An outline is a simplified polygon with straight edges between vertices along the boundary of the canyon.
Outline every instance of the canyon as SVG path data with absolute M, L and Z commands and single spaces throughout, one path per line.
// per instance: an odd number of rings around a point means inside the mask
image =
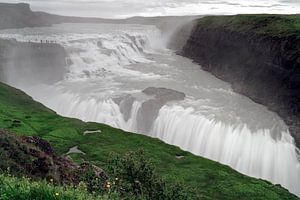
M 139 17 L 121 20 L 67 17 L 38 12 L 32 12 L 27 4 L 10 4 L 1 7 L 11 14 L 17 23 L 5 20 L 0 23 L 0 51 L 0 80 L 27 93 L 37 101 L 65 117 L 76 118 L 86 122 L 95 122 L 105 124 L 138 134 L 160 139 L 168 144 L 177 146 L 186 151 L 228 165 L 239 172 L 254 177 L 264 179 L 283 186 L 293 193 L 299 195 L 299 128 L 299 31 L 297 27 L 298 16 L 256 15 L 216 16 L 199 18 L 199 16 L 185 17 L 161 17 L 147 18 Z M 63 141 L 74 145 L 62 151 L 59 143 L 54 143 L 62 153 L 75 147 L 83 152 L 81 156 L 89 156 L 94 153 L 77 139 L 75 146 L 68 136 Z M 25 20 L 21 23 L 19 14 L 34 17 L 36 21 Z M 174 156 L 178 160 L 185 160 L 185 154 L 181 151 Z M 71 130 L 61 134 L 74 134 L 74 138 L 79 138 L 77 130 Z M 17 6 L 17 12 L 9 12 L 13 7 Z M 84 131 L 98 131 L 102 135 L 102 129 Z M 29 125 L 24 131 L 32 130 Z M 110 128 L 113 133 L 117 129 Z M 284 24 L 282 29 L 278 24 Z

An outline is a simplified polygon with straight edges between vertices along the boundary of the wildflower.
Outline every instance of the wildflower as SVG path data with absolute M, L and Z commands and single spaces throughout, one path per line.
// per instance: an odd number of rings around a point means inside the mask
M 116 181 L 118 181 L 118 178 L 115 178 Z
M 50 179 L 50 182 L 53 182 L 53 179 Z
M 111 183 L 109 182 L 107 182 L 105 186 L 105 187 L 109 189 L 111 187 Z
M 59 193 L 55 193 L 56 196 L 59 196 Z

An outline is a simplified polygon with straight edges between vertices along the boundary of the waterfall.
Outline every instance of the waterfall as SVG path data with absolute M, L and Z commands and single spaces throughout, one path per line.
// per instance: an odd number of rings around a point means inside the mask
M 129 131 L 143 134 L 157 138 L 200 156 L 208 158 L 230 166 L 243 174 L 264 179 L 280 184 L 300 196 L 300 169 L 299 154 L 287 127 L 277 115 L 269 111 L 264 107 L 253 102 L 249 99 L 232 92 L 229 85 L 204 72 L 189 60 L 176 55 L 159 44 L 160 31 L 152 26 L 130 25 L 76 25 L 65 24 L 52 27 L 32 28 L 4 31 L 0 32 L 0 36 L 6 38 L 14 38 L 20 41 L 27 41 L 54 40 L 63 46 L 68 54 L 68 71 L 65 75 L 65 79 L 53 85 L 44 84 L 28 86 L 19 85 L 18 87 L 28 93 L 36 100 L 64 116 L 77 118 L 86 121 L 91 121 L 103 123 Z M 164 94 L 158 91 L 157 96 L 149 95 L 142 92 L 146 87 L 162 86 L 185 93 L 186 97 L 180 100 L 169 94 Z M 151 116 L 145 115 L 151 110 Z
M 159 114 L 153 125 L 153 129 L 149 135 L 159 138 L 168 143 L 173 144 L 193 153 L 222 163 L 230 166 L 240 172 L 251 176 L 268 180 L 274 183 L 279 183 L 293 192 L 299 195 L 300 178 L 300 170 L 299 157 L 295 149 L 294 140 L 288 132 L 282 132 L 279 139 L 273 139 L 269 130 L 260 130 L 253 132 L 245 125 L 241 125 L 235 126 L 217 121 L 210 120 L 200 115 L 194 114 L 193 109 L 189 108 L 185 109 L 180 106 L 170 107 L 166 106 L 161 109 Z
M 205 115 L 197 113 L 194 108 L 190 107 L 185 108 L 175 103 L 175 105 L 166 105 L 160 108 L 158 115 L 152 123 L 152 129 L 148 132 L 144 132 L 146 135 L 160 139 L 169 144 L 175 145 L 196 155 L 211 159 L 230 166 L 240 172 L 253 177 L 260 178 L 279 184 L 287 188 L 292 192 L 299 195 L 300 181 L 300 170 L 299 155 L 295 146 L 294 141 L 288 131 L 283 131 L 275 137 L 273 133 L 279 131 L 272 129 L 264 129 L 252 130 L 245 124 L 230 124 L 220 121 L 211 119 Z M 138 113 L 142 108 L 142 102 L 135 100 L 129 105 L 129 115 L 126 117 L 122 111 L 122 107 L 116 103 L 113 99 L 99 100 L 95 98 L 85 98 L 64 93 L 52 98 L 37 99 L 63 116 L 79 118 L 85 121 L 91 121 L 108 124 L 114 127 L 133 132 L 140 133 L 136 122 L 143 120 L 138 118 Z

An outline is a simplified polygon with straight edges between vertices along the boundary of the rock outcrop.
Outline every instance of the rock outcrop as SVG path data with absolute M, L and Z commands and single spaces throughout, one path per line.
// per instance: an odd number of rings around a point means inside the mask
M 219 78 L 232 84 L 233 89 L 237 92 L 249 97 L 256 102 L 264 105 L 281 116 L 290 128 L 290 132 L 294 137 L 299 148 L 300 146 L 300 35 L 300 31 L 295 28 L 288 27 L 300 21 L 298 16 L 254 16 L 206 17 L 199 20 L 181 53 L 182 55 L 192 59 L 201 65 L 203 69 L 210 72 Z
M 23 136 L 16 136 L 0 129 L 0 157 L 1 161 L 0 166 L 0 171 L 8 172 L 14 175 L 26 176 L 37 180 L 42 179 L 46 179 L 54 183 L 62 185 L 66 184 L 69 185 L 78 185 L 84 178 L 85 174 L 89 174 L 102 179 L 106 180 L 108 177 L 105 172 L 101 169 L 88 163 L 82 163 L 80 166 L 73 162 L 70 158 L 58 156 L 54 151 L 50 144 L 46 141 L 34 136 L 27 137 Z
M 174 101 L 181 101 L 185 99 L 186 95 L 183 93 L 172 89 L 164 88 L 149 87 L 145 89 L 138 95 L 143 96 L 141 101 L 142 103 L 137 112 L 137 131 L 143 133 L 149 133 L 154 122 L 158 115 L 160 109 L 169 102 Z M 125 95 L 114 99 L 114 102 L 119 105 L 121 113 L 123 114 L 125 120 L 128 121 L 131 117 L 134 102 L 138 99 L 132 95 Z
M 145 94 L 151 97 L 150 99 L 142 103 L 142 105 L 139 111 L 138 112 L 137 125 L 138 123 L 138 130 L 142 132 L 143 133 L 148 133 L 151 129 L 152 125 L 154 121 L 158 115 L 160 109 L 169 102 L 174 101 L 179 101 L 184 100 L 185 96 L 185 94 L 181 92 L 179 92 L 175 90 L 165 88 L 161 88 L 149 87 L 142 91 Z

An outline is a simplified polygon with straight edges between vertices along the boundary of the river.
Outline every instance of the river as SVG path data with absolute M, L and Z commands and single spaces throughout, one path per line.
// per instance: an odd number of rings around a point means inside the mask
M 299 156 L 292 137 L 289 133 L 288 128 L 280 117 L 263 106 L 253 102 L 248 98 L 233 92 L 229 84 L 218 79 L 207 72 L 203 71 L 200 66 L 188 59 L 177 55 L 167 47 L 168 40 L 160 30 L 154 26 L 147 25 L 95 24 L 61 24 L 50 27 L 15 29 L 0 31 L 0 38 L 13 38 L 19 41 L 28 42 L 35 42 L 46 41 L 58 43 L 64 47 L 68 56 L 67 60 L 68 65 L 64 79 L 51 85 L 41 82 L 37 84 L 28 84 L 17 77 L 14 70 L 8 69 L 8 83 L 26 92 L 36 100 L 64 116 L 78 118 L 83 120 L 103 123 L 129 131 L 155 137 L 193 153 L 228 165 L 240 172 L 247 175 L 268 180 L 282 185 L 295 194 L 300 195 L 300 167 Z M 148 94 L 142 90 L 151 87 L 156 95 Z M 177 94 L 185 94 L 184 99 L 177 99 Z M 36 74 L 26 79 L 35 79 Z

